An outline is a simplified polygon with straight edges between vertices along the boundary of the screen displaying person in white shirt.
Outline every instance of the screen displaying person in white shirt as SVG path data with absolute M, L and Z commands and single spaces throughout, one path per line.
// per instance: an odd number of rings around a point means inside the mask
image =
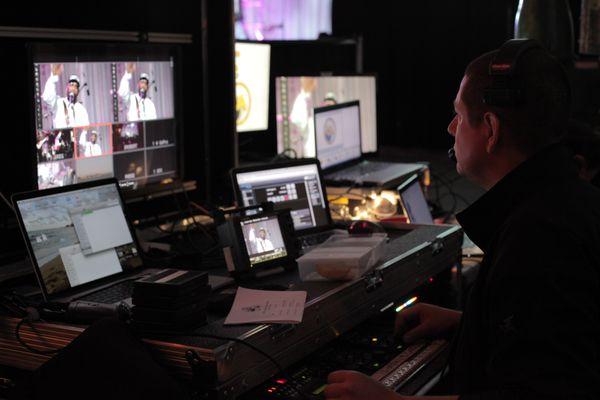
M 76 75 L 70 75 L 66 89 L 66 97 L 59 97 L 56 86 L 60 76 L 63 72 L 64 68 L 64 64 L 52 64 L 51 69 L 51 74 L 45 84 L 42 96 L 43 101 L 49 106 L 53 117 L 53 129 L 61 129 L 71 127 L 87 126 L 90 124 L 87 110 L 85 108 L 82 103 L 77 101 L 80 88 L 80 78 Z
M 122 99 L 128 109 L 127 114 L 127 121 L 152 120 L 157 118 L 156 108 L 152 100 L 148 96 L 150 84 L 149 75 L 145 73 L 141 73 L 137 84 L 137 93 L 132 92 L 130 88 L 130 82 L 136 67 L 136 63 L 127 63 L 125 73 L 121 79 L 118 91 L 118 94 Z
M 255 235 L 254 227 L 250 229 L 249 240 L 253 245 L 254 249 L 251 253 L 254 254 L 264 253 L 265 252 L 274 250 L 273 244 L 271 240 L 267 238 L 267 230 L 261 226 L 258 231 L 258 235 Z
M 296 126 L 301 136 L 295 139 L 303 143 L 303 151 L 302 155 L 305 157 L 315 157 L 315 143 L 314 124 L 313 109 L 315 106 L 313 100 L 313 95 L 317 86 L 317 79 L 310 77 L 301 77 L 301 91 L 294 101 L 290 115 L 290 122 Z
M 96 131 L 92 131 L 91 136 L 89 142 L 86 136 L 82 135 L 80 143 L 81 148 L 83 148 L 83 153 L 85 157 L 99 156 L 102 155 L 102 150 L 100 145 L 98 142 L 98 135 Z

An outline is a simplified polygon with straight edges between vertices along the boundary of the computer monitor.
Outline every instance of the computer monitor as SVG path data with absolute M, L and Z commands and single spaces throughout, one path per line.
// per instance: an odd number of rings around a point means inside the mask
M 142 266 L 142 261 L 124 213 L 123 207 L 116 180 L 110 180 L 83 184 L 66 188 L 54 188 L 48 190 L 15 195 L 14 202 L 30 253 L 37 268 L 35 272 L 46 295 L 56 294 L 68 289 L 77 287 Z
M 362 156 L 361 145 L 361 140 L 360 105 L 358 101 L 354 101 L 325 107 L 314 108 L 314 116 L 317 156 L 323 169 L 326 169 L 353 160 L 358 159 Z
M 77 45 L 34 44 L 31 49 L 35 128 L 34 134 L 37 157 L 38 189 L 44 189 L 115 176 L 123 187 L 135 189 L 151 184 L 180 177 L 180 165 L 178 145 L 175 77 L 177 49 L 169 46 Z
M 270 53 L 271 49 L 270 44 L 243 42 L 235 42 L 235 77 L 236 99 L 236 122 L 237 132 L 258 131 L 268 130 L 269 104 Z
M 273 165 L 265 165 L 232 170 L 232 177 L 236 199 L 239 206 L 248 206 L 257 205 L 267 201 L 275 202 L 275 209 L 289 208 L 296 231 L 307 232 L 316 231 L 331 227 L 331 219 L 318 161 L 314 159 L 309 159 Z
M 376 78 L 372 76 L 281 76 L 276 78 L 275 84 L 276 96 L 277 148 L 278 153 L 290 148 L 300 157 L 315 157 L 313 112 L 314 108 L 357 100 L 361 103 L 361 134 L 362 152 L 368 153 L 377 151 L 377 120 L 376 97 Z

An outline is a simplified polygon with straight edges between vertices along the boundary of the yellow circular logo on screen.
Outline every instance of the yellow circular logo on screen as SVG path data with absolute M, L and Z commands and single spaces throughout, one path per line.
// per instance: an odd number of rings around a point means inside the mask
M 329 144 L 333 144 L 335 140 L 336 134 L 336 126 L 335 121 L 331 118 L 327 118 L 324 124 L 323 133 L 324 133 L 324 137 L 327 143 Z
M 236 125 L 241 125 L 245 123 L 249 116 L 251 108 L 252 102 L 250 91 L 245 84 L 240 82 L 236 82 Z

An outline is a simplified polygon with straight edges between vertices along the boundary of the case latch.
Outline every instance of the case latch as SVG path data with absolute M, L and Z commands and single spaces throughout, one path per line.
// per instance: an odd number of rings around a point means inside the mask
M 365 283 L 365 288 L 367 292 L 370 292 L 376 289 L 382 285 L 383 281 L 383 276 L 381 271 L 379 270 L 375 270 L 370 274 L 365 276 L 363 279 Z

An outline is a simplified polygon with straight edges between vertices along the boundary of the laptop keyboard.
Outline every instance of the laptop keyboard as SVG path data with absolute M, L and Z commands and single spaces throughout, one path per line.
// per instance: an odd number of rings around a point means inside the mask
M 95 302 L 105 304 L 112 304 L 117 303 L 130 297 L 132 293 L 134 280 L 127 280 L 122 282 L 121 282 L 107 288 L 105 288 L 82 297 L 82 298 L 77 299 L 91 302 Z
M 390 164 L 371 162 L 366 162 L 356 166 L 357 170 L 362 174 L 367 174 L 379 171 L 390 167 Z
M 349 168 L 333 174 L 326 176 L 329 178 L 340 180 L 349 180 L 353 179 L 357 177 L 364 177 L 374 173 L 382 171 L 390 168 L 390 165 L 385 163 L 371 162 L 366 162 Z
M 308 235 L 300 238 L 301 242 L 301 245 L 303 249 L 308 247 L 315 246 L 322 243 L 328 239 L 333 233 L 334 232 L 329 231 Z

